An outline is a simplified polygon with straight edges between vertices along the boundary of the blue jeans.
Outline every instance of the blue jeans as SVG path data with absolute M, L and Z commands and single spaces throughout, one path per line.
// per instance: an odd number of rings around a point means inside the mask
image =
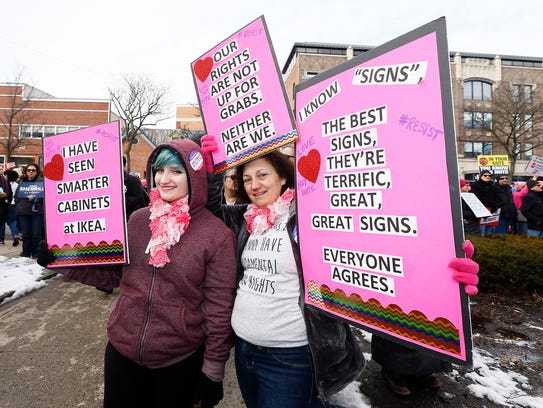
M 510 218 L 506 218 L 500 217 L 499 221 L 499 225 L 495 227 L 494 233 L 497 234 L 507 234 L 509 233 L 509 229 L 513 224 L 513 220 Z
M 516 228 L 516 234 L 519 235 L 527 235 L 527 221 L 517 221 Z
M 235 361 L 237 377 L 241 392 L 247 408 L 315 408 L 324 406 L 317 396 L 317 391 L 313 373 L 311 354 L 308 346 L 285 348 L 277 348 L 257 346 L 238 338 L 235 345 Z
M 41 214 L 30 216 L 19 216 L 20 229 L 23 235 L 23 239 L 22 256 L 27 257 L 31 256 L 36 257 L 38 252 L 39 242 L 43 239 L 44 223 L 44 216 Z
M 4 241 L 5 237 L 5 227 L 7 220 L 7 214 L 5 215 L 0 215 L 0 241 Z
M 486 235 L 490 234 L 494 234 L 496 228 L 497 227 L 493 226 L 488 227 L 490 226 L 481 225 L 481 232 L 483 236 Z
M 543 237 L 543 230 L 534 230 L 528 229 L 527 231 L 527 235 L 529 236 L 536 237 Z
M 9 205 L 8 210 L 7 222 L 6 222 L 10 229 L 13 238 L 17 237 L 19 233 L 17 226 L 16 206 L 14 205 Z

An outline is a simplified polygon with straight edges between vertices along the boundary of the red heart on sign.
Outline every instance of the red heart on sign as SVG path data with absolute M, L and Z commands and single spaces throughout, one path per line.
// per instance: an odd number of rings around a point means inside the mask
M 44 169 L 44 176 L 50 180 L 59 181 L 63 180 L 64 170 L 64 164 L 63 157 L 59 154 L 55 154 L 49 163 L 45 164 Z
M 201 82 L 204 82 L 207 78 L 212 69 L 213 65 L 213 59 L 210 57 L 204 58 L 206 59 L 196 61 L 194 65 L 194 72 L 195 74 Z
M 306 156 L 302 156 L 298 161 L 298 170 L 301 175 L 309 181 L 310 181 L 314 184 L 317 180 L 319 174 L 321 161 L 321 157 L 319 151 L 315 149 L 311 149 Z

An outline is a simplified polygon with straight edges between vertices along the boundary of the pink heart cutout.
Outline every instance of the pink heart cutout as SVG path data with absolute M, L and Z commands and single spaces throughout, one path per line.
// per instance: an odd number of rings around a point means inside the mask
M 206 57 L 208 58 L 201 59 L 197 61 L 194 65 L 194 72 L 198 79 L 202 82 L 204 82 L 207 78 L 213 67 L 213 59 L 210 57 Z
M 316 182 L 320 171 L 321 157 L 319 151 L 315 149 L 311 149 L 306 156 L 302 156 L 298 161 L 298 170 L 301 175 L 309 181 L 313 183 Z
M 60 154 L 56 154 L 52 156 L 51 161 L 44 166 L 44 176 L 50 180 L 59 181 L 63 180 L 64 170 L 64 163 L 63 158 Z

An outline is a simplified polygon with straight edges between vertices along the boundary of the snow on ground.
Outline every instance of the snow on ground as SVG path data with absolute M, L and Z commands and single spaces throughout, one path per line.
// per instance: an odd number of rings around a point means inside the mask
M 3 300 L 0 304 L 4 304 L 8 302 L 23 296 L 32 291 L 47 285 L 47 281 L 37 281 L 44 274 L 46 270 L 37 264 L 35 260 L 25 257 L 8 258 L 4 256 L 0 256 L 0 296 L 13 291 L 16 293 Z
M 467 386 L 472 394 L 482 399 L 481 404 L 487 399 L 499 405 L 506 407 L 539 408 L 543 407 L 543 397 L 528 396 L 531 387 L 526 377 L 512 371 L 504 371 L 499 368 L 499 362 L 485 351 L 475 348 L 473 352 L 473 370 L 465 375 L 474 383 Z M 1 305 L 18 298 L 32 291 L 47 285 L 49 281 L 38 281 L 38 279 L 48 271 L 35 263 L 37 262 L 29 258 L 8 258 L 0 255 L 0 296 L 13 291 L 14 293 L 2 301 Z M 339 393 L 334 396 L 334 402 L 347 408 L 371 408 L 371 401 L 364 395 L 359 392 L 359 383 L 353 382 Z M 454 371 L 450 375 L 453 379 L 458 373 Z M 372 357 L 366 354 L 366 360 Z M 365 339 L 369 340 L 369 333 Z M 543 328 L 535 327 L 542 330 Z
M 466 374 L 467 378 L 471 379 L 474 383 L 467 386 L 472 394 L 482 399 L 486 398 L 495 403 L 507 407 L 515 407 L 538 408 L 543 407 L 543 398 L 530 396 L 526 394 L 531 388 L 526 377 L 512 371 L 504 371 L 497 367 L 498 363 L 490 354 L 483 350 L 475 348 L 473 351 L 473 371 Z

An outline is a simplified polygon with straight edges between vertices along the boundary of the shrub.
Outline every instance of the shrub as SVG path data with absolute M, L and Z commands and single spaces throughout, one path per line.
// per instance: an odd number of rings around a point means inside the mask
M 543 291 L 543 238 L 514 235 L 489 235 L 484 237 L 476 235 L 466 235 L 466 239 L 470 239 L 475 247 L 475 252 L 473 258 L 480 266 L 479 279 L 479 289 L 483 291 L 496 291 L 509 294 L 539 291 Z

